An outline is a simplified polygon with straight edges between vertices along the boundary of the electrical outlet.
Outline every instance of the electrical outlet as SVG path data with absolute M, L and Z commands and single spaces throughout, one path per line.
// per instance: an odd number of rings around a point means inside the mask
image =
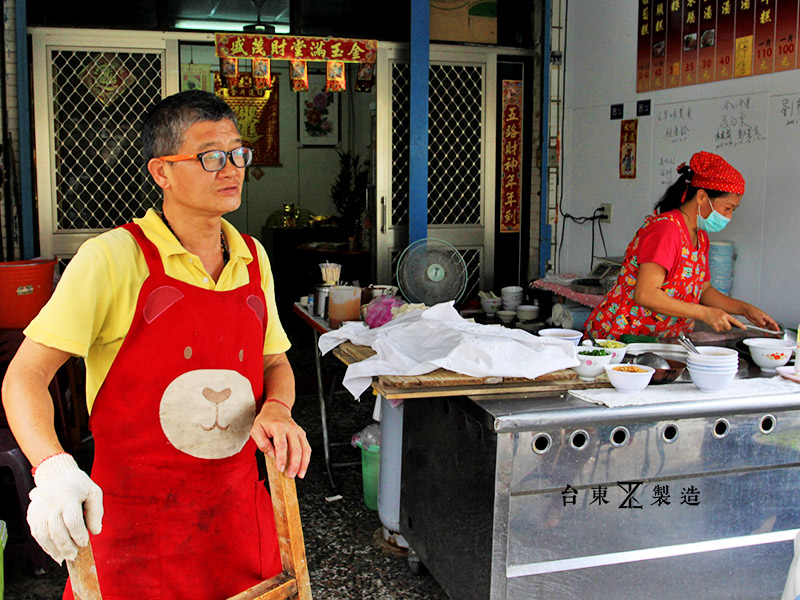
M 602 210 L 602 214 L 601 212 L 599 222 L 612 223 L 612 215 L 613 211 L 612 208 L 612 204 L 608 203 L 603 203 L 599 206 Z

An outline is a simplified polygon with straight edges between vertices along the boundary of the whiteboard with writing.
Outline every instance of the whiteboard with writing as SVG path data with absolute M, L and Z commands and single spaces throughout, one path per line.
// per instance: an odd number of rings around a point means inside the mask
M 745 196 L 732 221 L 723 232 L 711 235 L 711 240 L 730 241 L 737 247 L 732 295 L 760 302 L 764 237 L 766 199 L 772 192 L 767 185 L 767 175 L 770 127 L 770 97 L 766 92 L 657 105 L 653 109 L 652 165 L 650 177 L 651 195 L 655 202 L 678 177 L 677 167 L 684 162 L 688 163 L 693 153 L 703 150 L 721 155 L 742 173 L 746 182 Z M 795 169 L 795 186 L 800 190 L 800 162 Z M 769 212 L 774 215 L 772 205 Z

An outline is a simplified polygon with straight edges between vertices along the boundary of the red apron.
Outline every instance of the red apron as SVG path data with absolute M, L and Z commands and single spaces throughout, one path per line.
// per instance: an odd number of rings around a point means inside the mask
M 265 298 L 261 286 L 256 250 L 250 236 L 243 236 L 254 258 L 248 266 L 249 284 L 233 290 L 220 292 L 203 289 L 166 276 L 158 251 L 136 224 L 123 226 L 135 237 L 147 261 L 149 275 L 141 287 L 131 328 L 96 398 L 90 421 L 96 447 L 91 478 L 104 490 L 103 531 L 92 539 L 100 587 L 104 600 L 222 600 L 282 571 L 271 501 L 257 473 L 256 448 L 248 433 L 263 401 L 263 345 L 267 319 Z M 73 598 L 68 581 L 64 597 Z
M 672 211 L 649 217 L 629 245 L 616 284 L 589 316 L 585 324 L 585 330 L 595 338 L 619 339 L 620 335 L 627 334 L 660 337 L 671 337 L 694 330 L 694 319 L 674 317 L 654 312 L 635 303 L 634 296 L 639 267 L 637 251 L 642 232 L 653 223 L 664 220 L 671 220 L 681 233 L 682 250 L 676 265 L 666 277 L 661 289 L 671 297 L 690 303 L 699 303 L 701 291 L 709 271 L 708 262 L 709 238 L 705 231 L 697 231 L 698 249 L 694 248 L 688 231 L 679 220 L 681 216 Z

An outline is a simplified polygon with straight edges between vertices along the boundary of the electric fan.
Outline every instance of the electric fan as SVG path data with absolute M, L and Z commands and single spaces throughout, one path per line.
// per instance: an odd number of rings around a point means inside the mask
M 435 238 L 424 238 L 410 244 L 402 253 L 398 259 L 396 273 L 398 285 L 403 296 L 411 302 L 424 304 L 428 306 L 452 300 L 457 302 L 464 293 L 467 282 L 467 267 L 461 253 L 449 243 Z

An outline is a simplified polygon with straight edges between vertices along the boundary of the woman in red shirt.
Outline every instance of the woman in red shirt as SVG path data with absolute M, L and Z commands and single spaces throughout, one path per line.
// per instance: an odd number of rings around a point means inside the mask
M 695 320 L 700 320 L 717 332 L 729 330 L 732 326 L 745 327 L 734 315 L 742 315 L 755 325 L 779 331 L 779 325 L 764 312 L 749 303 L 731 298 L 711 286 L 708 260 L 709 244 L 708 232 L 719 232 L 728 224 L 745 191 L 745 181 L 741 174 L 721 157 L 707 152 L 700 152 L 693 155 L 688 166 L 683 164 L 677 169 L 681 176 L 666 192 L 656 205 L 656 214 L 647 218 L 628 247 L 616 284 L 588 317 L 585 328 L 593 337 L 617 339 L 624 334 L 670 337 L 693 330 Z

